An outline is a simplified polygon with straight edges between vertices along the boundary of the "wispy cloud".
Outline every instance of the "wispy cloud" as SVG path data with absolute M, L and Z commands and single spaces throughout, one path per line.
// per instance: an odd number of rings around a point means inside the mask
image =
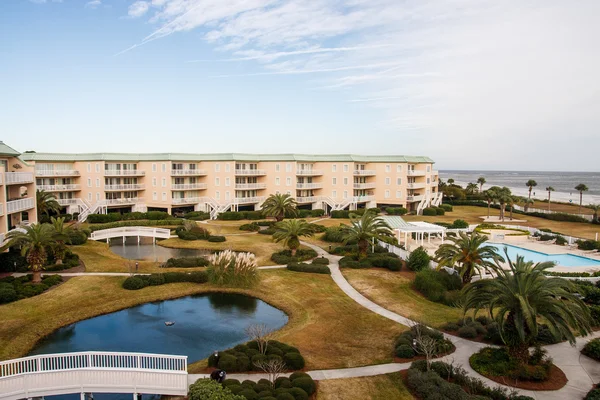
M 136 1 L 136 2 L 130 5 L 128 9 L 128 16 L 132 18 L 137 18 L 143 16 L 148 10 L 150 6 L 150 4 L 146 1 Z
M 89 8 L 94 9 L 102 5 L 102 1 L 100 0 L 90 0 L 92 1 L 88 1 L 85 5 L 86 8 Z

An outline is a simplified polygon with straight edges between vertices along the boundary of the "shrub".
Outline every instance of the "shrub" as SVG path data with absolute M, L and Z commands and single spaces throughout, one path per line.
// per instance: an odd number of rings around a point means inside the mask
M 170 258 L 160 267 L 167 268 L 185 268 L 204 267 L 208 266 L 209 263 L 207 259 L 203 257 L 186 257 L 182 258 Z
M 138 290 L 150 285 L 154 286 L 159 285 L 178 282 L 206 283 L 208 280 L 207 271 L 196 271 L 191 273 L 177 272 L 171 272 L 159 274 L 143 275 L 138 275 L 126 278 L 122 285 L 123 288 L 127 290 Z
M 477 331 L 475 327 L 471 326 L 464 326 L 458 329 L 458 335 L 463 338 L 466 338 L 471 339 L 477 337 Z
M 288 388 L 288 393 L 292 395 L 295 400 L 308 400 L 308 394 L 302 389 L 298 387 L 293 387 L 289 389 Z M 293 385 L 294 381 L 292 381 Z
M 5 284 L 0 284 L 0 304 L 3 304 L 12 302 L 17 300 L 18 298 L 17 293 L 13 287 L 11 286 L 13 285 Z
M 344 241 L 344 237 L 343 226 L 341 225 L 337 226 L 326 228 L 325 233 L 321 238 L 321 240 L 328 242 L 338 243 L 342 243 Z
M 437 212 L 436 208 L 432 207 L 428 207 L 423 209 L 422 214 L 424 216 L 434 216 L 438 215 Z
M 445 215 L 445 209 L 441 207 L 435 207 L 436 211 L 436 215 Z
M 291 252 L 289 249 L 278 252 L 272 254 L 271 259 L 274 262 L 279 265 L 286 265 L 292 263 L 304 261 L 314 258 L 318 256 L 317 252 L 311 249 L 298 249 L 294 257 L 291 256 Z
M 396 346 L 395 353 L 396 357 L 403 358 L 412 358 L 415 356 L 415 352 L 411 346 L 406 344 L 403 344 L 397 347 Z
M 449 204 L 441 204 L 440 207 L 444 209 L 447 212 L 452 212 L 453 210 L 453 206 Z
M 274 388 L 276 389 L 280 387 L 287 388 L 293 387 L 292 386 L 291 381 L 289 378 L 285 377 L 277 377 L 274 383 Z
M 449 331 L 453 332 L 458 330 L 460 328 L 458 324 L 451 322 L 447 322 L 443 327 L 443 329 Z
M 256 223 L 255 222 L 248 224 L 244 224 L 239 227 L 239 230 L 245 231 L 256 232 L 260 230 L 261 229 L 259 225 Z
M 581 353 L 585 355 L 598 361 L 600 361 L 600 338 L 596 338 L 589 341 L 584 347 L 581 351 Z
M 187 220 L 188 225 L 185 227 L 181 227 L 176 229 L 176 233 L 179 238 L 183 240 L 209 240 L 211 236 L 210 231 L 201 227 L 195 226 L 196 225 L 191 226 Z
M 387 214 L 392 215 L 404 215 L 408 213 L 408 211 L 406 208 L 402 207 L 387 207 L 385 210 Z
M 598 384 L 594 386 L 593 389 L 588 392 L 585 397 L 584 400 L 600 400 L 600 384 L 599 386 Z
M 68 231 L 69 243 L 72 245 L 81 245 L 86 243 L 88 235 L 85 231 L 78 229 L 72 229 Z
M 276 228 L 272 227 L 271 228 L 263 229 L 257 232 L 260 234 L 267 235 L 271 235 L 275 233 L 276 232 Z
M 199 379 L 193 384 L 189 386 L 188 395 L 188 400 L 204 400 L 208 399 L 213 400 L 246 400 L 243 396 L 234 394 L 227 388 L 224 387 L 217 382 L 210 379 Z
M 292 381 L 292 386 L 295 387 L 302 389 L 305 392 L 310 396 L 316 391 L 316 386 L 314 380 L 310 377 L 301 377 Z
M 296 370 L 304 368 L 305 364 L 305 361 L 301 354 L 297 352 L 289 352 L 284 354 L 283 359 L 286 365 L 289 369 Z
M 325 257 L 318 257 L 312 260 L 312 264 L 319 265 L 329 265 L 329 259 Z
M 311 265 L 312 264 L 298 263 L 292 263 L 287 266 L 287 270 L 298 272 L 314 273 L 323 274 L 332 274 L 328 266 L 315 264 Z
M 410 270 L 415 271 L 420 271 L 425 268 L 429 268 L 430 257 L 423 247 L 419 247 L 411 252 L 407 260 L 407 266 Z
M 230 250 L 226 250 L 221 252 L 211 255 L 209 259 L 210 264 L 207 271 L 210 282 L 217 285 L 226 285 L 247 287 L 252 285 L 258 281 L 258 273 L 256 260 L 254 254 L 250 253 L 236 253 Z
M 206 212 L 194 211 L 193 212 L 189 212 L 184 215 L 184 218 L 187 219 L 197 221 L 210 219 L 210 213 Z
M 581 240 L 577 242 L 578 248 L 578 249 L 586 251 L 591 250 L 600 249 L 600 241 L 589 240 L 581 241 Z
M 90 232 L 100 230 L 114 228 L 133 226 L 177 226 L 182 225 L 184 220 L 178 219 L 168 219 L 166 220 L 152 220 L 154 221 L 147 220 L 125 221 L 121 221 L 99 224 L 94 224 L 89 227 Z M 102 215 L 100 214 L 90 214 L 93 215 Z
M 278 394 L 277 395 L 276 400 L 295 400 L 295 397 L 291 394 L 287 392 L 282 392 Z
M 512 358 L 505 348 L 496 348 L 486 347 L 471 356 L 469 361 L 472 367 L 478 372 L 484 375 L 498 376 L 527 381 L 543 381 L 547 379 L 551 368 L 551 360 L 547 359 L 543 350 L 538 350 L 533 354 L 538 353 L 537 355 L 531 357 L 527 365 L 521 365 L 517 360 Z
M 467 221 L 460 219 L 458 219 L 454 221 L 451 227 L 453 229 L 465 229 L 469 227 L 469 225 Z
M 208 237 L 208 242 L 225 242 L 227 237 L 223 236 L 212 235 Z
M 246 219 L 251 220 L 258 220 L 263 218 L 263 215 L 261 211 L 244 211 L 234 212 L 230 211 L 221 213 L 216 217 L 220 220 L 242 220 Z
M 311 223 L 309 225 L 313 230 L 316 233 L 321 233 L 326 232 L 327 229 L 328 228 L 323 225 Z
M 122 285 L 123 288 L 127 290 L 138 290 L 143 288 L 147 286 L 148 285 L 146 281 L 145 281 L 141 278 L 137 276 L 134 276 L 126 278 Z

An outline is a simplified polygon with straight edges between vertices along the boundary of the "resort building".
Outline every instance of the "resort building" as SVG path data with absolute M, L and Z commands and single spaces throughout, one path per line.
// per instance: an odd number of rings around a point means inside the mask
M 89 213 L 161 210 L 174 214 L 193 210 L 210 212 L 213 217 L 224 211 L 258 209 L 269 194 L 286 192 L 296 199 L 300 208 L 332 210 L 352 209 L 381 206 L 401 206 L 417 212 L 429 205 L 442 202 L 438 189 L 438 172 L 433 169 L 434 162 L 426 157 L 394 156 L 271 154 L 146 154 L 112 153 L 67 154 L 31 152 L 20 155 L 35 173 L 35 187 L 54 193 L 57 200 L 70 213 L 80 213 L 80 220 L 84 220 Z

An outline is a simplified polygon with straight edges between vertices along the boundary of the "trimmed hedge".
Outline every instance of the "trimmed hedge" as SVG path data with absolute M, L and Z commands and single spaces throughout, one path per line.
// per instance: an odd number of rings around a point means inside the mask
M 202 257 L 184 257 L 182 258 L 169 258 L 166 262 L 161 265 L 162 268 L 185 268 L 204 267 L 208 266 L 209 262 L 206 258 Z
M 402 207 L 387 207 L 385 210 L 388 215 L 400 215 L 400 216 L 404 215 L 408 213 L 408 211 L 406 208 Z
M 206 378 L 197 380 L 196 382 L 189 386 L 188 395 L 188 400 L 204 400 L 208 399 L 215 400 L 245 400 L 247 398 L 240 394 L 234 394 L 230 389 L 211 379 Z
M 291 255 L 291 250 L 285 250 L 278 252 L 272 254 L 271 259 L 274 262 L 279 265 L 286 265 L 290 264 L 304 261 L 309 260 L 318 256 L 317 252 L 311 249 L 297 249 L 296 254 L 293 258 Z
M 298 272 L 312 273 L 323 274 L 331 274 L 329 267 L 325 265 L 312 264 L 300 263 L 292 263 L 287 266 L 287 270 Z
M 16 278 L 11 276 L 0 279 L 0 304 L 4 304 L 27 298 L 36 296 L 44 292 L 50 288 L 63 282 L 61 275 L 46 275 L 42 277 L 42 282 L 39 284 L 31 284 L 34 275 L 30 274 Z
M 394 253 L 368 253 L 367 257 L 359 261 L 357 256 L 352 255 L 343 257 L 339 262 L 339 266 L 342 268 L 351 268 L 355 269 L 360 268 L 369 268 L 374 267 L 385 268 L 394 271 L 400 271 L 403 263 L 401 259 Z
M 581 351 L 581 353 L 587 356 L 596 360 L 596 361 L 600 361 L 600 338 L 596 338 L 589 341 L 584 347 Z
M 316 382 L 307 374 L 299 372 L 295 372 L 289 377 L 279 377 L 272 383 L 265 379 L 261 379 L 256 383 L 252 381 L 248 380 L 241 382 L 235 379 L 226 379 L 222 384 L 223 387 L 247 400 L 259 399 L 260 400 L 306 400 L 316 392 Z M 219 400 L 222 398 L 206 397 L 206 399 L 215 400 Z M 200 400 L 198 399 L 189 399 L 192 400 Z
M 453 206 L 449 204 L 441 204 L 440 207 L 444 209 L 447 212 L 452 212 L 453 210 Z
M 122 284 L 122 288 L 129 290 L 138 290 L 148 286 L 156 286 L 171 283 L 182 282 L 205 283 L 209 280 L 206 271 L 195 271 L 190 273 L 180 272 L 173 272 L 145 275 L 137 275 L 126 278 Z
M 90 214 L 87 218 L 87 222 L 94 224 L 95 223 L 107 223 L 120 221 L 141 220 L 163 220 L 174 219 L 174 217 L 165 212 L 159 211 L 150 211 L 146 212 L 135 212 L 120 214 L 122 213 L 94 214 Z
M 437 209 L 433 207 L 428 207 L 423 209 L 422 214 L 424 216 L 434 216 L 438 215 Z
M 210 219 L 210 213 L 206 212 L 197 211 L 193 211 L 185 214 L 183 218 L 196 221 L 200 221 Z
M 253 223 L 246 224 L 242 224 L 239 228 L 239 230 L 243 231 L 256 232 L 260 230 L 261 230 L 261 228 L 257 223 L 253 222 Z
M 135 220 L 123 221 L 107 223 L 90 225 L 89 229 L 91 232 L 99 230 L 115 228 L 133 226 L 178 226 L 183 224 L 183 220 L 179 219 L 169 219 L 165 220 Z M 93 215 L 98 215 L 96 214 L 90 214 Z
M 221 213 L 217 216 L 217 219 L 222 220 L 236 221 L 237 220 L 259 220 L 264 218 L 262 211 L 243 211 L 235 212 L 229 211 Z
M 208 366 L 226 370 L 228 373 L 237 372 L 261 371 L 254 363 L 259 360 L 279 357 L 286 363 L 286 367 L 290 370 L 296 370 L 304 368 L 304 360 L 297 348 L 274 340 L 269 340 L 268 342 L 266 354 L 260 354 L 258 350 L 258 345 L 256 341 L 252 341 L 238 345 L 233 348 L 218 352 L 218 357 L 213 354 L 208 358 Z
M 224 236 L 214 235 L 212 235 L 208 237 L 208 242 L 224 242 L 226 241 L 226 237 Z
M 316 257 L 312 262 L 313 265 L 329 265 L 329 259 L 325 257 Z
M 270 228 L 264 229 L 258 231 L 259 234 L 267 235 L 271 235 L 275 233 L 277 228 L 271 227 Z

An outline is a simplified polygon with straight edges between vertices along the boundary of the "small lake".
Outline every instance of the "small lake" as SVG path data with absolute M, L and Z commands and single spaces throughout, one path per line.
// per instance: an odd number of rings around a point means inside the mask
M 216 350 L 226 349 L 248 340 L 244 331 L 246 327 L 252 324 L 261 323 L 276 331 L 287 323 L 288 317 L 284 312 L 258 299 L 244 295 L 224 293 L 213 293 L 185 297 L 178 299 L 149 303 L 75 323 L 56 331 L 44 339 L 29 355 L 98 350 L 105 351 L 140 352 L 157 353 L 188 356 L 188 364 L 207 357 Z M 105 394 L 98 393 L 93 396 L 97 400 L 112 400 L 131 399 L 131 395 Z M 46 396 L 48 400 L 79 400 L 79 394 L 65 396 Z M 175 325 L 167 327 L 164 321 L 174 321 Z M 144 400 L 156 397 L 144 396 Z
M 161 262 L 167 261 L 170 258 L 193 257 L 207 256 L 211 253 L 205 250 L 185 249 L 181 249 L 169 248 L 153 244 L 151 238 L 140 238 L 140 244 L 136 237 L 130 237 L 125 239 L 125 243 L 121 238 L 110 240 L 110 250 L 121 257 L 134 260 L 143 260 Z

